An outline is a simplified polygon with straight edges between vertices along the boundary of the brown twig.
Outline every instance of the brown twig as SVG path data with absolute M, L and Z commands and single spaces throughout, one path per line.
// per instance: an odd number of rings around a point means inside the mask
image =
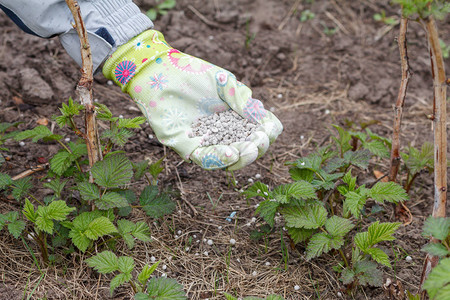
M 27 170 L 13 177 L 12 176 L 12 180 L 16 180 L 21 179 L 33 174 L 33 173 L 44 170 L 49 166 L 49 163 L 45 163 L 45 164 L 38 165 Z
M 392 144 L 390 164 L 390 172 L 389 177 L 390 181 L 395 182 L 398 171 L 400 164 L 401 157 L 400 156 L 400 138 L 402 115 L 403 109 L 405 102 L 406 93 L 409 80 L 410 76 L 410 72 L 408 59 L 407 52 L 407 44 L 406 35 L 407 31 L 408 19 L 402 16 L 400 24 L 400 27 L 398 39 L 398 43 L 401 61 L 402 78 L 396 102 L 394 109 L 394 121 L 392 139 Z
M 428 45 L 431 63 L 434 90 L 433 105 L 433 114 L 432 118 L 434 127 L 434 201 L 432 217 L 446 217 L 447 185 L 447 139 L 446 116 L 446 82 L 445 67 L 439 40 L 437 28 L 434 18 L 431 16 L 426 19 L 421 21 L 427 33 Z M 433 267 L 435 267 L 439 261 L 439 257 L 427 254 L 423 268 L 421 280 L 421 287 L 431 271 Z M 431 242 L 436 242 L 436 239 L 431 239 Z
M 95 114 L 96 116 L 95 108 L 93 104 L 92 88 L 93 86 L 93 65 L 91 51 L 87 33 L 81 14 L 80 8 L 76 0 L 65 0 L 72 13 L 75 23 L 73 26 L 76 30 L 80 39 L 80 49 L 82 61 L 81 77 L 77 86 L 77 91 L 79 95 L 81 104 L 85 105 L 85 116 L 86 138 L 85 137 L 88 152 L 89 164 L 91 168 L 94 163 L 102 159 L 99 143 L 99 138 Z

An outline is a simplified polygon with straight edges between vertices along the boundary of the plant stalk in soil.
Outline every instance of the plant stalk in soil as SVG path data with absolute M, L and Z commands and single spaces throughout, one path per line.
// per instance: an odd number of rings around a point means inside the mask
M 91 50 L 86 29 L 82 18 L 80 8 L 76 0 L 65 0 L 72 13 L 75 23 L 73 26 L 76 30 L 80 39 L 80 49 L 82 61 L 81 77 L 76 88 L 79 94 L 81 104 L 85 105 L 85 123 L 86 131 L 85 138 L 88 152 L 89 164 L 91 168 L 94 164 L 94 163 L 102 159 L 102 154 L 100 150 L 99 135 L 98 136 L 97 122 L 95 116 L 95 107 L 93 103 L 92 86 L 93 88 L 93 66 Z

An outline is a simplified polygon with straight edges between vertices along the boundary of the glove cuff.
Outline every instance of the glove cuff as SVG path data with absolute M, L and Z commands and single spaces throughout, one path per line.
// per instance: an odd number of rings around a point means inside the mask
M 164 39 L 163 34 L 155 30 L 147 30 L 132 39 L 125 44 L 121 46 L 108 58 L 103 67 L 103 73 L 106 78 L 114 81 L 117 85 L 121 87 L 122 91 L 129 93 L 128 89 L 131 79 L 142 70 L 153 63 L 161 63 L 161 56 L 165 55 L 169 49 L 172 49 Z

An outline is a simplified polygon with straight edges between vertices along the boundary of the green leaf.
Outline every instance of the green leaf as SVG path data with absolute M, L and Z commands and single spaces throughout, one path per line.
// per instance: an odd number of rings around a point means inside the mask
M 227 300 L 237 300 L 237 298 L 229 294 L 225 293 L 224 294 L 224 295 L 226 299 Z
M 26 177 L 13 181 L 13 187 L 12 194 L 15 199 L 19 201 L 20 200 L 24 197 L 32 187 L 31 179 L 30 177 Z
M 23 213 L 28 220 L 34 223 L 36 222 L 36 218 L 38 217 L 37 213 L 35 211 L 34 207 L 27 197 L 25 200 L 24 210 L 23 208 Z
M 424 223 L 423 234 L 424 237 L 433 237 L 439 240 L 445 240 L 450 233 L 450 218 L 435 218 L 431 216 L 429 217 L 428 217 Z
M 156 180 L 159 174 L 164 170 L 164 166 L 162 166 L 162 163 L 165 157 L 166 156 L 164 156 L 154 163 L 150 164 L 148 170 L 152 177 Z
M 128 282 L 132 279 L 132 277 L 131 273 L 120 273 L 111 280 L 110 285 L 110 292 L 111 296 L 112 296 L 115 289 L 121 285 Z
M 44 187 L 52 189 L 58 198 L 61 198 L 61 193 L 65 186 L 68 181 L 69 180 L 65 180 L 61 182 L 60 178 L 57 178 L 49 182 L 43 183 L 43 185 Z
M 245 195 L 247 199 L 259 196 L 264 198 L 267 199 L 269 198 L 269 190 L 267 185 L 263 183 L 259 182 L 255 182 L 255 183 L 246 190 L 245 190 L 243 194 Z
M 118 257 L 112 252 L 110 251 L 104 251 L 94 256 L 87 259 L 86 258 L 86 263 L 91 267 L 98 271 L 99 273 L 106 274 L 111 273 L 119 269 Z
M 358 150 L 356 151 L 348 151 L 344 153 L 344 158 L 346 162 L 350 164 L 358 167 L 364 170 L 368 168 L 368 166 L 371 156 L 372 156 L 369 150 Z
M 344 175 L 342 179 L 344 183 L 346 183 L 348 187 L 348 191 L 354 191 L 356 187 L 356 180 L 357 178 L 352 176 L 351 173 L 351 169 L 349 169 L 347 173 Z
M 170 198 L 168 194 L 163 192 L 158 195 L 158 187 L 154 186 L 147 186 L 143 191 L 140 196 L 140 203 L 143 207 L 143 210 L 150 216 L 154 218 L 159 218 L 167 214 L 170 214 L 175 208 L 175 204 Z
M 367 198 L 363 195 L 361 195 L 355 192 L 349 191 L 351 192 L 346 193 L 345 196 L 346 197 L 343 204 L 344 215 L 346 216 L 348 211 L 350 211 L 352 215 L 356 218 L 357 218 L 361 215 L 361 211 L 365 204 Z
M 351 150 L 350 140 L 351 142 L 351 137 L 350 133 L 339 126 L 335 125 L 331 125 L 338 131 L 339 136 L 338 138 L 333 136 L 333 139 L 337 144 L 341 153 L 346 153 L 350 148 Z
M 378 202 L 382 203 L 385 201 L 396 203 L 407 200 L 408 196 L 406 192 L 403 187 L 396 183 L 392 182 L 378 182 L 370 189 L 369 194 L 371 198 Z
M 97 102 L 98 103 L 94 103 L 97 109 L 97 116 L 96 116 L 99 120 L 108 121 L 112 121 L 112 113 L 106 105 L 102 104 Z
M 272 227 L 274 226 L 275 222 L 274 218 L 278 208 L 281 205 L 278 202 L 269 200 L 265 200 L 259 204 L 255 212 L 257 214 L 258 214 Z
M 352 222 L 350 220 L 336 216 L 332 216 L 332 217 L 328 219 L 325 223 L 325 228 L 331 236 L 338 236 L 342 237 L 346 235 L 354 226 Z
M 314 172 L 308 169 L 299 168 L 295 167 L 293 167 L 289 169 L 289 172 L 291 176 L 292 180 L 297 181 L 303 180 L 309 182 L 310 182 L 313 180 L 314 176 Z
M 140 273 L 139 273 L 137 278 L 142 285 L 144 285 L 148 280 L 156 269 L 160 263 L 160 261 L 158 261 L 150 267 L 147 265 L 145 265 Z
M 117 230 L 110 220 L 106 217 L 99 217 L 90 222 L 87 229 L 84 233 L 89 239 L 94 240 L 95 240 L 104 235 L 117 232 Z
M 123 146 L 128 142 L 129 138 L 133 136 L 134 134 L 133 132 L 129 130 L 124 128 L 120 129 L 116 127 L 111 128 L 113 129 L 108 129 L 103 132 L 101 136 L 102 139 L 110 139 L 113 144 L 117 145 L 122 147 Z
M 6 174 L 2 173 L 0 173 L 0 190 L 1 190 L 12 184 L 13 182 L 10 176 Z
M 373 259 L 379 263 L 386 266 L 390 268 L 392 268 L 391 264 L 390 263 L 389 258 L 386 253 L 382 250 L 378 248 L 369 248 L 364 252 L 368 254 L 373 258 L 371 259 Z
M 315 257 L 319 257 L 322 253 L 326 253 L 333 249 L 339 249 L 343 244 L 343 239 L 340 237 L 331 237 L 327 234 L 322 232 L 314 235 L 311 238 L 306 249 L 306 259 L 309 260 Z
M 134 177 L 136 180 L 140 180 L 147 170 L 148 165 L 149 161 L 148 160 L 144 160 L 138 163 L 133 163 L 132 161 L 132 165 L 134 170 Z
M 17 239 L 25 228 L 25 222 L 21 220 L 16 220 L 12 222 L 11 222 L 7 225 L 8 227 L 8 231 Z
M 410 147 L 407 149 L 408 155 L 402 153 L 402 158 L 404 159 L 406 167 L 408 168 L 410 173 L 413 175 L 420 172 L 424 168 L 434 169 L 434 145 L 426 141 L 422 146 L 420 151 L 414 147 Z
M 379 140 L 375 140 L 367 143 L 363 143 L 363 147 L 368 150 L 374 155 L 381 158 L 387 158 L 390 156 L 390 152 L 383 141 Z
M 287 230 L 289 235 L 295 244 L 305 241 L 313 235 L 316 231 L 315 229 L 307 229 L 301 228 L 287 227 Z
M 72 165 L 71 154 L 65 150 L 62 150 L 53 156 L 50 160 L 50 169 L 58 175 L 60 176 Z
M 398 229 L 398 227 L 402 224 L 400 223 L 379 223 L 379 221 L 377 221 L 369 226 L 368 231 L 369 243 L 370 245 L 374 245 L 382 241 L 391 241 L 396 239 L 391 235 Z
M 53 233 L 54 225 L 53 220 L 62 221 L 66 219 L 67 215 L 71 212 L 75 210 L 75 208 L 71 208 L 67 206 L 66 202 L 62 200 L 52 202 L 47 206 L 39 206 L 37 210 L 36 226 L 41 230 L 51 234 Z
M 446 258 L 441 260 L 439 264 L 433 268 L 425 282 L 423 287 L 428 293 L 431 299 L 437 299 L 435 300 L 444 299 L 449 299 L 448 297 L 450 294 L 449 286 L 450 280 L 450 258 Z
M 382 286 L 383 282 L 383 272 L 377 268 L 377 264 L 374 262 L 366 260 L 362 260 L 354 263 L 354 272 L 357 276 L 358 282 L 364 286 L 369 285 L 378 287 Z
M 423 248 L 421 250 L 430 254 L 434 256 L 444 257 L 448 255 L 450 255 L 450 251 L 442 244 L 438 243 L 430 243 L 423 246 Z
M 159 10 L 160 9 L 164 9 L 166 10 L 174 8 L 176 4 L 176 0 L 164 0 L 163 2 L 158 5 Z
M 96 200 L 100 198 L 100 191 L 98 187 L 94 184 L 85 181 L 77 184 L 77 188 L 80 193 L 81 197 L 86 201 Z
M 152 278 L 147 285 L 148 299 L 175 300 L 183 300 L 187 299 L 183 290 L 183 286 L 177 283 L 176 280 L 168 278 Z
M 131 232 L 131 233 L 135 238 L 144 242 L 151 242 L 150 231 L 148 224 L 144 222 L 141 221 L 136 223 L 134 228 Z
M 95 206 L 101 210 L 107 210 L 111 208 L 122 207 L 124 207 L 129 206 L 128 202 L 125 197 L 118 193 L 114 192 L 107 192 L 99 199 L 95 201 Z
M 360 232 L 356 234 L 354 239 L 355 243 L 355 244 L 361 251 L 365 252 L 371 245 L 370 245 L 368 232 Z
M 115 188 L 125 184 L 129 183 L 133 175 L 132 166 L 128 158 L 122 154 L 117 154 L 106 157 L 103 161 L 96 162 L 91 170 L 91 172 L 97 184 L 103 187 L 110 188 Z
M 80 251 L 84 253 L 87 249 L 91 243 L 91 240 L 80 230 L 76 228 L 74 228 L 70 231 L 69 236 L 72 240 L 72 242 Z
M 32 138 L 32 141 L 36 143 L 38 140 L 43 139 L 44 141 L 55 140 L 59 140 L 63 137 L 62 136 L 54 134 L 45 126 L 41 125 L 39 125 L 33 129 L 20 132 L 15 136 L 15 141 L 20 141 L 25 139 Z
M 132 257 L 124 256 L 120 256 L 118 259 L 118 270 L 123 273 L 131 273 L 135 267 L 134 260 Z
M 315 229 L 320 227 L 324 225 L 326 220 L 327 215 L 327 211 L 322 205 L 318 204 L 312 204 L 302 208 L 294 207 L 287 207 L 282 209 L 281 212 L 285 218 L 287 227 L 292 227 L 310 229 Z
M 140 128 L 140 125 L 146 122 L 146 118 L 141 116 L 140 117 L 136 117 L 132 119 L 125 119 L 127 118 L 119 119 L 118 122 L 118 128 Z
M 154 9 L 149 9 L 146 14 L 148 18 L 152 20 L 152 21 L 156 20 L 157 16 L 157 11 Z
M 280 185 L 274 188 L 272 195 L 278 203 L 288 203 L 291 196 L 292 197 L 299 200 L 317 199 L 317 195 L 315 193 L 314 187 L 310 183 L 306 181 L 298 181 L 290 184 Z

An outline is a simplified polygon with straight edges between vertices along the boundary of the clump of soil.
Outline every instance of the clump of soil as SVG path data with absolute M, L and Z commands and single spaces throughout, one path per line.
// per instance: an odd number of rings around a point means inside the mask
M 234 111 L 231 110 L 223 112 L 217 113 L 200 118 L 192 124 L 192 132 L 191 137 L 197 136 L 204 137 L 200 145 L 202 146 L 219 145 L 229 145 L 235 142 L 244 142 L 255 130 L 258 125 L 242 117 Z

